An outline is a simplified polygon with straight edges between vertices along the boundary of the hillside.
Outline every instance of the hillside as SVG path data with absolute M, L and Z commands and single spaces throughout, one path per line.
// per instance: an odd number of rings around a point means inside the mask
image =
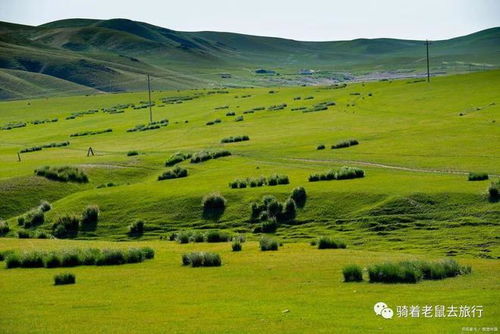
M 137 130 L 139 124 L 148 125 L 147 92 L 35 99 L 0 103 L 0 170 L 0 216 L 8 222 L 14 234 L 18 229 L 17 219 L 44 199 L 52 202 L 53 209 L 47 213 L 44 223 L 31 230 L 52 232 L 52 224 L 58 216 L 66 213 L 79 214 L 86 205 L 95 204 L 100 207 L 101 217 L 96 230 L 81 232 L 79 239 L 129 240 L 128 226 L 139 219 L 146 222 L 145 239 L 154 239 L 183 229 L 223 229 L 252 235 L 260 225 L 250 220 L 250 204 L 266 195 L 273 195 L 283 202 L 295 187 L 304 186 L 308 194 L 306 206 L 298 211 L 296 220 L 279 226 L 275 233 L 286 240 L 308 240 L 322 233 L 334 232 L 346 239 L 353 248 L 392 250 L 402 249 L 425 253 L 470 255 L 495 258 L 500 256 L 497 238 L 500 209 L 498 202 L 488 200 L 487 187 L 500 176 L 498 136 L 500 71 L 489 71 L 480 73 L 439 77 L 429 83 L 412 80 L 401 80 L 330 86 L 167 91 L 153 91 L 153 121 L 168 119 L 146 131 Z M 232 155 L 193 164 L 189 159 L 177 164 L 188 172 L 187 177 L 159 181 L 158 177 L 174 167 L 164 166 L 170 156 L 178 151 L 187 154 L 227 149 Z M 60 182 L 33 175 L 36 167 L 64 165 L 78 167 L 88 175 L 89 183 Z M 356 179 L 309 182 L 309 176 L 344 166 L 362 168 L 366 177 Z M 220 192 L 227 200 L 227 208 L 219 220 L 214 221 L 202 215 L 201 199 L 211 192 Z M 234 188 L 228 185 L 236 179 L 268 177 L 276 173 L 290 178 L 286 185 Z M 18 162 L 17 152 L 33 147 L 67 141 L 69 145 L 22 153 Z M 468 172 L 484 172 L 489 174 L 489 181 L 467 181 Z M 329 147 L 347 139 L 357 139 L 358 145 L 336 149 Z M 248 141 L 221 143 L 225 137 L 249 135 Z M 88 147 L 93 147 L 96 156 L 87 156 Z M 325 149 L 318 150 L 317 145 L 326 145 Z
M 0 76 L 3 84 L 0 88 L 0 99 L 32 98 L 64 94 L 71 95 L 105 92 L 139 91 L 146 87 L 145 74 L 153 75 L 153 89 L 182 89 L 196 87 L 270 86 L 326 84 L 352 78 L 414 76 L 423 73 L 425 49 L 422 41 L 387 39 L 359 39 L 351 41 L 325 42 L 307 42 L 220 32 L 183 32 L 170 30 L 145 23 L 121 19 L 103 20 L 70 19 L 48 23 L 35 27 L 1 22 L 0 27 Z M 434 41 L 431 47 L 432 72 L 438 74 L 489 69 L 499 66 L 500 38 L 500 28 L 493 28 L 465 36 L 443 41 Z M 257 69 L 267 70 L 268 74 L 256 74 Z M 38 83 L 49 76 L 42 86 Z

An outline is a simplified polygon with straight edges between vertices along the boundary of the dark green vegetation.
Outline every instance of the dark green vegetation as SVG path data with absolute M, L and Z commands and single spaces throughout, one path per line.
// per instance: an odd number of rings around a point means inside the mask
M 123 19 L 97 20 L 70 19 L 48 23 L 37 27 L 0 22 L 0 38 L 2 42 L 0 50 L 0 78 L 3 84 L 0 88 L 0 98 L 20 98 L 39 95 L 80 94 L 142 90 L 146 87 L 146 72 L 152 75 L 155 89 L 220 86 L 298 85 L 304 83 L 351 79 L 353 76 L 382 71 L 390 75 L 412 75 L 423 72 L 426 63 L 420 60 L 425 56 L 424 42 L 390 39 L 359 39 L 351 41 L 325 42 L 303 42 L 283 39 L 214 32 L 179 32 L 143 23 Z M 498 66 L 499 28 L 493 28 L 465 36 L 443 41 L 434 41 L 432 47 L 432 71 L 441 73 L 483 69 Z M 166 99 L 163 103 L 176 103 L 185 101 L 181 99 Z M 313 68 L 316 72 L 303 74 L 303 68 Z M 247 96 L 255 94 L 243 93 L 238 95 Z M 114 105 L 127 103 L 119 101 Z
M 45 148 L 55 148 L 68 146 L 70 144 L 67 140 L 66 142 L 54 143 L 46 144 L 39 146 L 35 146 L 27 148 L 25 148 L 19 151 L 19 153 L 27 153 L 31 152 L 40 151 Z
M 311 174 L 309 177 L 309 182 L 339 180 L 349 179 L 360 178 L 364 177 L 364 172 L 362 169 L 354 167 L 348 167 L 344 166 L 337 170 L 331 170 L 326 172 L 322 174 Z
M 287 175 L 282 175 L 274 174 L 266 178 L 262 176 L 258 177 L 246 178 L 242 179 L 242 178 L 237 179 L 229 183 L 229 187 L 234 189 L 238 188 L 255 187 L 260 187 L 265 185 L 270 186 L 282 185 L 289 184 L 289 179 Z
M 317 244 L 317 248 L 320 249 L 339 249 L 337 248 L 345 249 L 347 246 L 345 242 L 341 240 L 336 239 L 329 237 L 323 236 L 318 239 Z
M 488 174 L 486 173 L 479 173 L 471 172 L 470 174 L 469 172 L 468 179 L 470 181 L 477 181 L 488 180 L 489 178 Z
M 87 183 L 89 180 L 86 174 L 82 171 L 77 168 L 69 166 L 55 167 L 45 166 L 35 170 L 35 174 L 38 176 L 42 176 L 48 179 L 53 180 L 67 182 Z
M 8 252 L 5 256 L 5 264 L 7 269 L 18 268 L 39 268 L 72 267 L 86 265 L 95 265 L 99 266 L 110 265 L 120 265 L 128 263 L 135 263 L 142 262 L 146 259 L 150 259 L 154 258 L 154 250 L 149 247 L 142 247 L 140 248 L 116 249 L 105 249 L 101 250 L 96 248 L 80 249 L 67 249 L 56 251 L 44 251 L 36 250 L 20 252 Z
M 184 266 L 199 267 L 217 267 L 222 265 L 222 261 L 220 256 L 218 254 L 209 252 L 191 252 L 182 256 L 182 263 Z
M 60 285 L 75 284 L 76 282 L 76 277 L 74 274 L 70 273 L 61 273 L 54 276 L 54 285 Z
M 158 179 L 159 181 L 163 180 L 179 178 L 186 177 L 188 176 L 188 172 L 187 169 L 177 166 L 165 172 L 159 176 L 158 175 Z
M 331 146 L 332 149 L 336 149 L 349 147 L 352 146 L 357 145 L 360 143 L 355 139 L 348 139 L 350 140 L 345 140 L 337 143 L 337 144 Z
M 112 130 L 110 127 L 109 129 L 93 131 L 83 131 L 71 134 L 70 133 L 70 137 L 79 137 L 84 136 L 95 135 L 112 132 Z
M 225 150 L 220 150 L 218 151 L 202 151 L 194 153 L 191 158 L 190 162 L 193 163 L 199 163 L 204 162 L 208 160 L 215 159 L 222 157 L 230 156 L 231 154 L 229 151 Z
M 359 282 L 363 280 L 363 272 L 361 267 L 357 265 L 348 265 L 343 268 L 343 274 L 345 283 L 346 282 Z
M 423 279 L 428 280 L 439 280 L 460 275 L 470 274 L 472 270 L 470 266 L 462 266 L 452 259 L 448 259 L 437 262 L 419 261 L 406 261 L 395 263 L 389 262 L 368 266 L 369 282 L 394 283 L 416 283 Z
M 274 239 L 266 237 L 262 237 L 259 241 L 260 250 L 263 251 L 277 251 L 279 248 L 279 242 Z
M 247 141 L 251 139 L 248 136 L 244 135 L 240 136 L 233 136 L 221 139 L 221 143 L 231 143 L 236 142 Z

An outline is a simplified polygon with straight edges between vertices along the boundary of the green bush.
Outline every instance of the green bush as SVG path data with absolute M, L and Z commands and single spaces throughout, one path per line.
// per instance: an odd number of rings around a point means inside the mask
M 40 208 L 36 208 L 31 210 L 27 213 L 24 216 L 22 220 L 24 227 L 27 228 L 34 227 L 42 224 L 45 220 L 44 212 Z
M 500 196 L 500 180 L 495 180 L 497 181 L 492 182 L 489 187 L 488 190 L 489 198 L 492 200 L 497 200 Z
M 215 159 L 222 157 L 230 156 L 231 154 L 229 151 L 225 150 L 222 150 L 218 151 L 201 151 L 194 154 L 191 158 L 190 162 L 193 163 L 200 163 L 208 160 Z
M 269 176 L 267 180 L 267 184 L 270 186 L 281 185 L 285 184 L 289 184 L 289 179 L 287 175 L 284 175 L 274 174 L 270 176 Z
M 10 228 L 7 222 L 0 220 L 0 236 L 3 236 L 7 234 L 10 230 Z
M 139 155 L 139 152 L 135 150 L 131 150 L 133 151 L 128 151 L 127 154 L 127 156 L 135 156 Z
M 221 217 L 225 210 L 227 201 L 221 194 L 217 193 L 207 194 L 202 200 L 203 214 L 204 219 L 210 219 L 217 220 Z
M 130 225 L 129 226 L 129 235 L 134 236 L 139 236 L 143 234 L 144 230 L 145 223 L 141 220 L 137 220 L 139 221 L 136 221 Z
M 63 250 L 61 254 L 61 266 L 64 267 L 73 267 L 78 266 L 83 264 L 82 260 L 80 257 L 80 251 L 77 249 L 66 249 L 68 250 Z
M 51 210 L 52 207 L 50 203 L 44 200 L 43 199 L 40 203 L 39 208 L 42 212 L 46 212 Z
M 107 265 L 119 265 L 124 264 L 127 262 L 126 257 L 126 251 L 114 249 L 104 249 L 101 254 L 100 258 L 96 261 L 96 265 L 100 266 Z
M 165 162 L 165 166 L 170 167 L 185 160 L 190 159 L 192 155 L 189 153 L 178 152 L 174 154 Z
M 326 172 L 322 174 L 312 174 L 308 177 L 309 182 L 323 181 L 336 180 L 343 180 L 348 179 L 361 178 L 365 176 L 364 170 L 354 167 L 350 167 L 344 166 L 336 170 L 331 170 Z
M 135 248 L 130 248 L 126 251 L 125 256 L 125 258 L 127 263 L 136 263 L 143 262 L 145 257 L 144 254 L 141 249 Z
M 237 116 L 235 119 L 235 122 L 239 122 L 244 121 L 244 117 L 240 115 L 241 116 Z
M 4 261 L 9 254 L 13 253 L 13 251 L 11 250 L 7 250 L 3 251 L 0 251 L 0 261 Z
M 241 251 L 242 249 L 242 244 L 240 240 L 233 240 L 232 245 L 232 251 L 234 252 Z
M 200 243 L 205 241 L 205 235 L 203 233 L 199 232 L 193 232 L 189 239 L 192 242 Z
M 150 247 L 142 247 L 140 249 L 144 255 L 144 258 L 147 259 L 153 259 L 155 256 L 155 250 Z
M 54 285 L 60 285 L 75 284 L 76 282 L 76 278 L 74 274 L 70 273 L 61 273 L 54 276 Z
M 283 206 L 283 210 L 279 219 L 282 222 L 290 222 L 295 220 L 297 207 L 295 202 L 294 199 L 290 198 L 285 201 L 285 202 Z
M 176 241 L 181 244 L 185 244 L 189 243 L 191 236 L 191 232 L 185 231 L 180 231 L 176 236 Z
M 162 175 L 158 176 L 158 181 L 164 180 L 171 179 L 186 177 L 188 176 L 188 172 L 187 169 L 178 166 L 174 167 L 174 168 L 163 173 Z
M 470 174 L 469 172 L 468 179 L 470 181 L 478 181 L 487 180 L 489 177 L 487 173 L 485 173 L 471 172 Z
M 44 266 L 47 268 L 52 268 L 61 267 L 62 265 L 62 263 L 61 258 L 59 254 L 55 252 L 49 252 L 44 258 Z
M 221 258 L 218 254 L 214 253 L 206 252 L 191 252 L 193 253 L 184 254 L 182 257 L 182 264 L 186 266 L 190 265 L 193 267 L 208 267 L 221 266 L 222 263 Z
M 259 243 L 261 251 L 277 251 L 279 248 L 279 243 L 275 240 L 270 238 L 264 237 L 262 237 L 259 241 Z
M 78 217 L 73 215 L 65 215 L 57 218 L 56 222 L 52 226 L 53 235 L 57 238 L 75 238 L 78 234 L 79 226 L 80 222 Z
M 265 233 L 272 233 L 276 232 L 277 228 L 279 227 L 277 222 L 276 219 L 270 219 L 266 218 L 262 223 L 260 232 Z
M 294 188 L 290 197 L 294 200 L 296 205 L 298 208 L 302 208 L 306 206 L 305 205 L 307 200 L 307 195 L 306 191 L 304 187 L 297 187 L 295 188 Z
M 344 249 L 348 246 L 343 241 L 334 239 L 330 237 L 323 236 L 318 239 L 318 241 L 317 245 L 318 249 L 337 249 L 342 248 L 340 249 Z
M 368 267 L 369 278 L 370 282 L 395 283 L 416 283 L 421 280 L 423 276 L 422 272 L 419 267 L 409 262 L 401 262 L 399 263 L 385 263 L 373 265 Z
M 345 140 L 337 143 L 337 144 L 331 146 L 332 149 L 336 149 L 349 147 L 352 146 L 357 145 L 360 143 L 355 139 L 348 139 L 350 140 Z
M 48 239 L 52 237 L 50 234 L 44 231 L 40 231 L 36 233 L 35 237 L 38 239 Z
M 31 232 L 27 230 L 18 230 L 17 233 L 18 238 L 21 239 L 26 239 L 31 238 Z
M 323 144 L 319 144 L 321 145 L 318 145 L 316 149 L 319 150 L 324 150 L 325 149 L 325 145 Z
M 234 136 L 223 138 L 221 141 L 221 143 L 230 143 L 237 142 L 248 141 L 250 140 L 249 136 L 245 135 L 241 135 L 243 136 L 238 136 L 232 137 Z
M 36 251 L 31 251 L 33 252 L 25 252 L 21 254 L 20 259 L 20 263 L 21 261 L 20 267 L 25 268 L 37 268 L 44 267 L 44 254 L 40 252 Z
M 66 182 L 86 183 L 89 181 L 87 175 L 82 171 L 77 168 L 69 166 L 55 167 L 44 166 L 35 170 L 35 175 L 44 177 L 50 180 Z
M 95 227 L 98 221 L 99 215 L 99 207 L 96 205 L 89 205 L 84 209 L 82 213 L 81 224 L 84 227 Z
M 21 260 L 19 254 L 15 252 L 11 252 L 13 253 L 8 254 L 5 259 L 6 268 L 9 269 L 13 268 L 17 268 L 21 266 Z
M 206 241 L 210 243 L 223 242 L 227 242 L 231 240 L 231 236 L 228 233 L 215 230 L 211 230 L 213 231 L 209 231 L 206 236 Z
M 343 268 L 344 283 L 345 282 L 359 282 L 363 280 L 362 273 L 362 269 L 360 266 L 356 265 L 348 265 Z

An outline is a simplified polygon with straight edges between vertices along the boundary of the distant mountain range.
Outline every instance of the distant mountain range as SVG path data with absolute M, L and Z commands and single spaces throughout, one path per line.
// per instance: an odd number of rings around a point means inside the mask
M 350 41 L 318 42 L 308 42 L 221 32 L 180 32 L 126 19 L 97 20 L 87 19 L 69 19 L 49 23 L 39 26 L 30 26 L 0 22 L 0 99 L 32 98 L 45 96 L 141 90 L 146 89 L 146 74 L 151 74 L 153 89 L 172 89 L 223 86 L 267 86 L 329 83 L 357 78 L 361 79 L 403 76 L 416 76 L 425 70 L 425 46 L 424 41 L 391 39 L 358 39 Z M 431 64 L 433 73 L 447 73 L 494 68 L 500 66 L 500 26 L 453 39 L 431 42 Z

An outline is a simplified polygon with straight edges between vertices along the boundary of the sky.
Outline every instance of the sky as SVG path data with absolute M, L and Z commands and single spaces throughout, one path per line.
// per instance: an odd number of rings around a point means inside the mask
M 145 22 L 175 30 L 186 31 L 221 31 L 313 41 L 348 40 L 358 38 L 371 38 L 388 37 L 392 38 L 441 40 L 464 35 L 488 28 L 500 26 L 500 0 L 309 0 L 139 0 L 0 0 L 0 21 L 36 25 L 67 18 L 92 18 L 99 19 L 124 18 Z

